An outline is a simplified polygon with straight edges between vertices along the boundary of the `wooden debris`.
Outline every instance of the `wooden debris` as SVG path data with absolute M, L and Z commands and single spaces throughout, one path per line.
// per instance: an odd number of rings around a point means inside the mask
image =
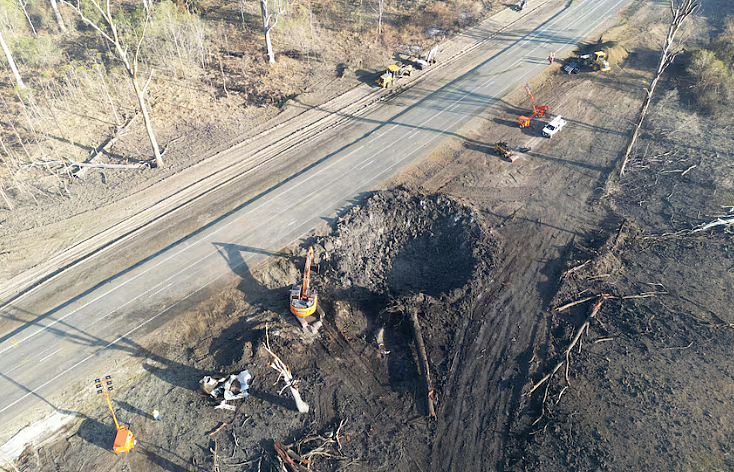
M 555 309 L 558 312 L 560 312 L 577 305 L 596 298 L 598 297 L 598 295 L 594 295 L 594 296 L 587 297 L 573 302 L 571 302 Z
M 86 168 L 97 167 L 90 163 L 107 150 L 121 137 L 125 134 L 138 115 L 136 114 L 124 125 L 118 129 L 116 133 L 108 138 L 84 163 L 74 163 L 72 164 L 80 169 L 75 172 L 69 172 L 73 175 L 77 177 L 83 178 L 86 172 Z
M 701 225 L 698 227 L 691 230 L 691 233 L 695 233 L 707 230 L 708 229 L 719 226 L 725 226 L 734 225 L 734 216 L 726 218 L 718 218 L 711 222 Z
M 435 406 L 435 400 L 434 391 L 430 375 L 428 359 L 418 316 L 418 310 L 413 308 L 411 317 L 420 364 L 420 368 L 423 379 L 427 397 L 427 408 L 429 418 L 436 419 Z
M 218 460 L 218 443 L 219 442 L 215 441 L 214 445 L 214 449 L 210 448 L 210 452 L 212 453 L 213 461 L 213 472 L 219 472 L 220 470 Z
M 591 262 L 591 260 L 587 260 L 587 261 L 570 269 L 566 271 L 561 275 L 560 280 L 564 279 L 573 273 L 581 269 Z
M 285 384 L 282 391 L 286 389 L 289 389 L 295 401 L 296 405 L 298 411 L 303 414 L 309 412 L 309 405 L 303 401 L 296 387 L 296 382 L 293 378 L 290 370 L 288 366 L 270 349 L 268 333 L 266 324 L 266 341 L 265 350 L 273 357 L 273 361 L 268 365 L 280 374 L 276 383 L 282 378 Z
M 562 367 L 566 365 L 565 377 L 567 384 L 570 384 L 569 379 L 569 373 L 570 353 L 580 340 L 582 335 L 588 328 L 592 319 L 596 316 L 604 301 L 611 297 L 605 293 L 592 298 L 598 298 L 598 300 L 592 307 L 591 313 L 577 331 L 567 349 L 564 351 L 563 358 L 552 370 L 552 371 L 535 384 L 526 395 L 530 395 L 541 386 L 545 383 Z M 547 388 L 546 390 L 546 398 L 547 396 Z
M 210 436 L 209 437 L 217 433 L 223 429 L 227 424 L 226 422 L 223 422 L 220 424 L 215 428 L 206 434 L 206 436 Z
M 274 445 L 281 472 L 306 472 L 310 471 L 314 460 L 319 457 L 343 461 L 352 459 L 341 454 L 341 440 L 342 430 L 347 423 L 347 419 L 341 420 L 335 431 L 331 431 L 321 434 L 313 433 L 292 444 L 285 445 L 276 441 Z
M 693 345 L 693 341 L 690 342 L 689 345 L 681 347 L 674 347 L 662 348 L 662 350 L 685 350 L 689 348 Z

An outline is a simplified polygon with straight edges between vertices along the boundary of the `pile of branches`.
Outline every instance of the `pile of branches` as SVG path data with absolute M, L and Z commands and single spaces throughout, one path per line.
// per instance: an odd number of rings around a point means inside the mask
M 278 472 L 312 472 L 312 465 L 317 458 L 325 458 L 334 460 L 354 462 L 351 458 L 343 455 L 341 451 L 342 447 L 341 441 L 343 429 L 347 422 L 346 418 L 340 421 L 339 426 L 322 434 L 313 432 L 296 442 L 291 444 L 274 443 L 274 448 L 277 455 L 275 457 L 276 461 L 275 468 Z

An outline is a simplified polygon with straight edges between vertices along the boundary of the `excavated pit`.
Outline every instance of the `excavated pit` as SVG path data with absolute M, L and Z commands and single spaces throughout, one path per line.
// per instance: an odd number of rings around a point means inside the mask
M 370 293 L 392 299 L 420 294 L 436 298 L 449 298 L 455 300 L 463 294 L 477 274 L 477 269 L 485 269 L 491 265 L 493 243 L 476 219 L 471 209 L 443 195 L 417 195 L 403 189 L 375 193 L 360 206 L 354 208 L 338 221 L 334 233 L 318 242 L 317 251 L 329 268 L 328 277 L 344 290 L 363 289 Z M 334 285 L 326 285 L 326 291 L 334 291 Z
M 489 284 L 497 243 L 469 207 L 441 194 L 422 195 L 401 188 L 375 193 L 338 220 L 333 233 L 315 242 L 314 248 L 323 270 L 317 279 L 322 307 L 339 331 L 348 339 L 359 339 L 373 346 L 381 342 L 377 333 L 384 332 L 384 344 L 390 352 L 384 374 L 395 391 L 414 392 L 420 375 L 414 359 L 414 335 L 409 314 L 417 310 L 428 355 L 435 363 L 430 366 L 438 379 L 436 387 L 440 391 L 457 328 L 470 311 L 472 292 Z M 377 372 L 384 367 L 377 363 L 372 366 Z

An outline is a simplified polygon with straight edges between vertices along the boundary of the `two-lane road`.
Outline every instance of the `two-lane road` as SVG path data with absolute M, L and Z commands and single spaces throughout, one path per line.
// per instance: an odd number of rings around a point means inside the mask
M 494 37 L 482 50 L 467 56 L 460 65 L 452 66 L 339 129 L 325 134 L 316 145 L 286 151 L 295 154 L 308 154 L 311 164 L 281 176 L 277 184 L 170 246 L 134 266 L 100 278 L 95 285 L 62 304 L 46 305 L 52 294 L 45 294 L 43 285 L 3 310 L 3 331 L 0 335 L 0 423 L 5 426 L 3 434 L 12 434 L 30 418 L 67 407 L 68 396 L 79 392 L 97 373 L 92 368 L 98 363 L 134 353 L 136 340 L 176 317 L 188 304 L 265 259 L 273 252 L 293 243 L 326 218 L 331 217 L 362 192 L 368 191 L 436 147 L 447 136 L 455 135 L 470 119 L 485 113 L 505 95 L 547 67 L 546 55 L 553 50 L 560 58 L 581 40 L 599 31 L 629 0 L 577 0 L 573 2 L 550 0 L 542 7 L 529 13 L 514 26 L 497 34 L 496 30 L 477 28 L 473 32 Z M 151 227 L 149 231 L 165 231 L 165 220 Z M 195 202 L 187 212 L 197 212 Z M 243 180 L 229 185 L 245 185 Z M 86 271 L 85 280 L 94 276 Z M 65 277 L 74 278 L 73 271 Z

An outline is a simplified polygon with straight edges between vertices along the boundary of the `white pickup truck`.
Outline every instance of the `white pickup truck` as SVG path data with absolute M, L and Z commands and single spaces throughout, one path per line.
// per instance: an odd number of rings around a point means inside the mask
M 561 118 L 563 117 L 559 115 L 554 117 L 552 121 L 545 125 L 542 131 L 543 136 L 549 138 L 553 136 L 558 132 L 565 126 L 567 122 Z

